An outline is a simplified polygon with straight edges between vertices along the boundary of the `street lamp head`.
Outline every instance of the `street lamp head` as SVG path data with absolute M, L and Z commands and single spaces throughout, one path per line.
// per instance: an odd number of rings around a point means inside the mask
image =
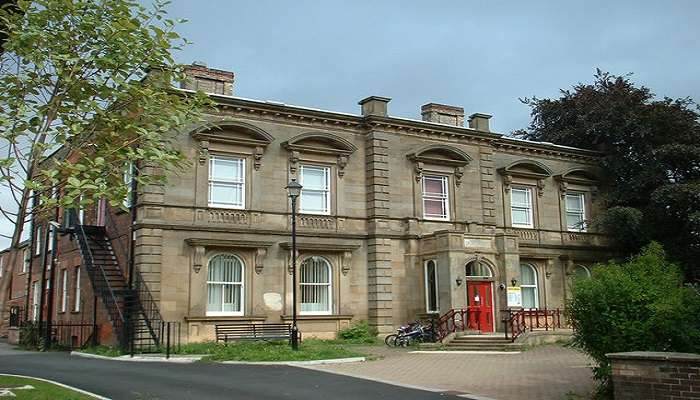
M 290 198 L 295 199 L 300 195 L 302 189 L 302 185 L 297 182 L 296 179 L 292 179 L 289 183 L 286 188 L 288 190 L 288 194 Z

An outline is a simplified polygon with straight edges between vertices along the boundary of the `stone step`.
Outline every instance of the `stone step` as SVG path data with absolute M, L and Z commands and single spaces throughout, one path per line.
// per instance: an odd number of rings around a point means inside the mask
M 476 345 L 478 346 L 470 345 L 455 345 L 449 344 L 445 347 L 449 350 L 474 351 L 519 351 L 521 350 L 520 346 L 515 346 L 493 345 Z

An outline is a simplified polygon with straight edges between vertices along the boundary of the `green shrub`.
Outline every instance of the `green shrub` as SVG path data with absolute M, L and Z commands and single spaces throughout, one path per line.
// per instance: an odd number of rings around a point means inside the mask
M 377 339 L 378 332 L 376 328 L 372 326 L 370 326 L 368 322 L 363 320 L 358 322 L 347 328 L 342 330 L 338 334 L 339 338 L 349 342 L 362 343 L 374 343 Z
M 633 351 L 667 351 L 700 353 L 700 295 L 690 288 L 683 286 L 679 268 L 666 260 L 663 249 L 658 243 L 652 242 L 639 254 L 624 264 L 610 263 L 596 268 L 591 279 L 578 279 L 573 282 L 571 299 L 568 304 L 568 310 L 574 330 L 573 344 L 588 354 L 595 360 L 594 375 L 599 384 L 598 397 L 603 398 L 610 397 L 612 392 L 610 361 L 606 357 L 606 353 Z

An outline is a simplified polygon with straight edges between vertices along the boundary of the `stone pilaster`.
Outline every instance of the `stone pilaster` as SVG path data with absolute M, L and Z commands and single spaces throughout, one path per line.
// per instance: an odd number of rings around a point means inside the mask
M 367 137 L 366 142 L 367 213 L 369 219 L 368 262 L 368 298 L 369 308 L 368 312 L 370 324 L 374 325 L 381 333 L 391 332 L 394 328 L 393 324 L 391 252 L 391 240 L 377 236 L 388 229 L 388 222 L 381 218 L 389 216 L 389 198 L 388 149 L 386 136 L 379 132 L 370 132 Z
M 161 265 L 163 241 L 163 234 L 162 229 L 146 228 L 140 228 L 135 231 L 135 247 L 134 251 L 135 261 L 135 266 L 137 273 L 140 273 L 144 281 L 148 286 L 155 300 L 160 299 L 161 281 Z
M 496 196 L 495 167 L 493 157 L 493 148 L 490 146 L 480 146 L 479 149 L 480 157 L 479 159 L 480 167 L 482 203 L 483 223 L 489 225 L 496 225 Z

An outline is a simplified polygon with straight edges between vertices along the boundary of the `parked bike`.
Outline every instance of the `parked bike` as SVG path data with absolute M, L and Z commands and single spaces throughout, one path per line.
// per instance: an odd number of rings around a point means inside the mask
M 417 321 L 403 326 L 398 329 L 396 334 L 388 335 L 385 339 L 385 344 L 389 346 L 398 347 L 398 346 L 407 347 L 417 342 L 435 342 L 438 336 L 431 325 L 424 325 Z

